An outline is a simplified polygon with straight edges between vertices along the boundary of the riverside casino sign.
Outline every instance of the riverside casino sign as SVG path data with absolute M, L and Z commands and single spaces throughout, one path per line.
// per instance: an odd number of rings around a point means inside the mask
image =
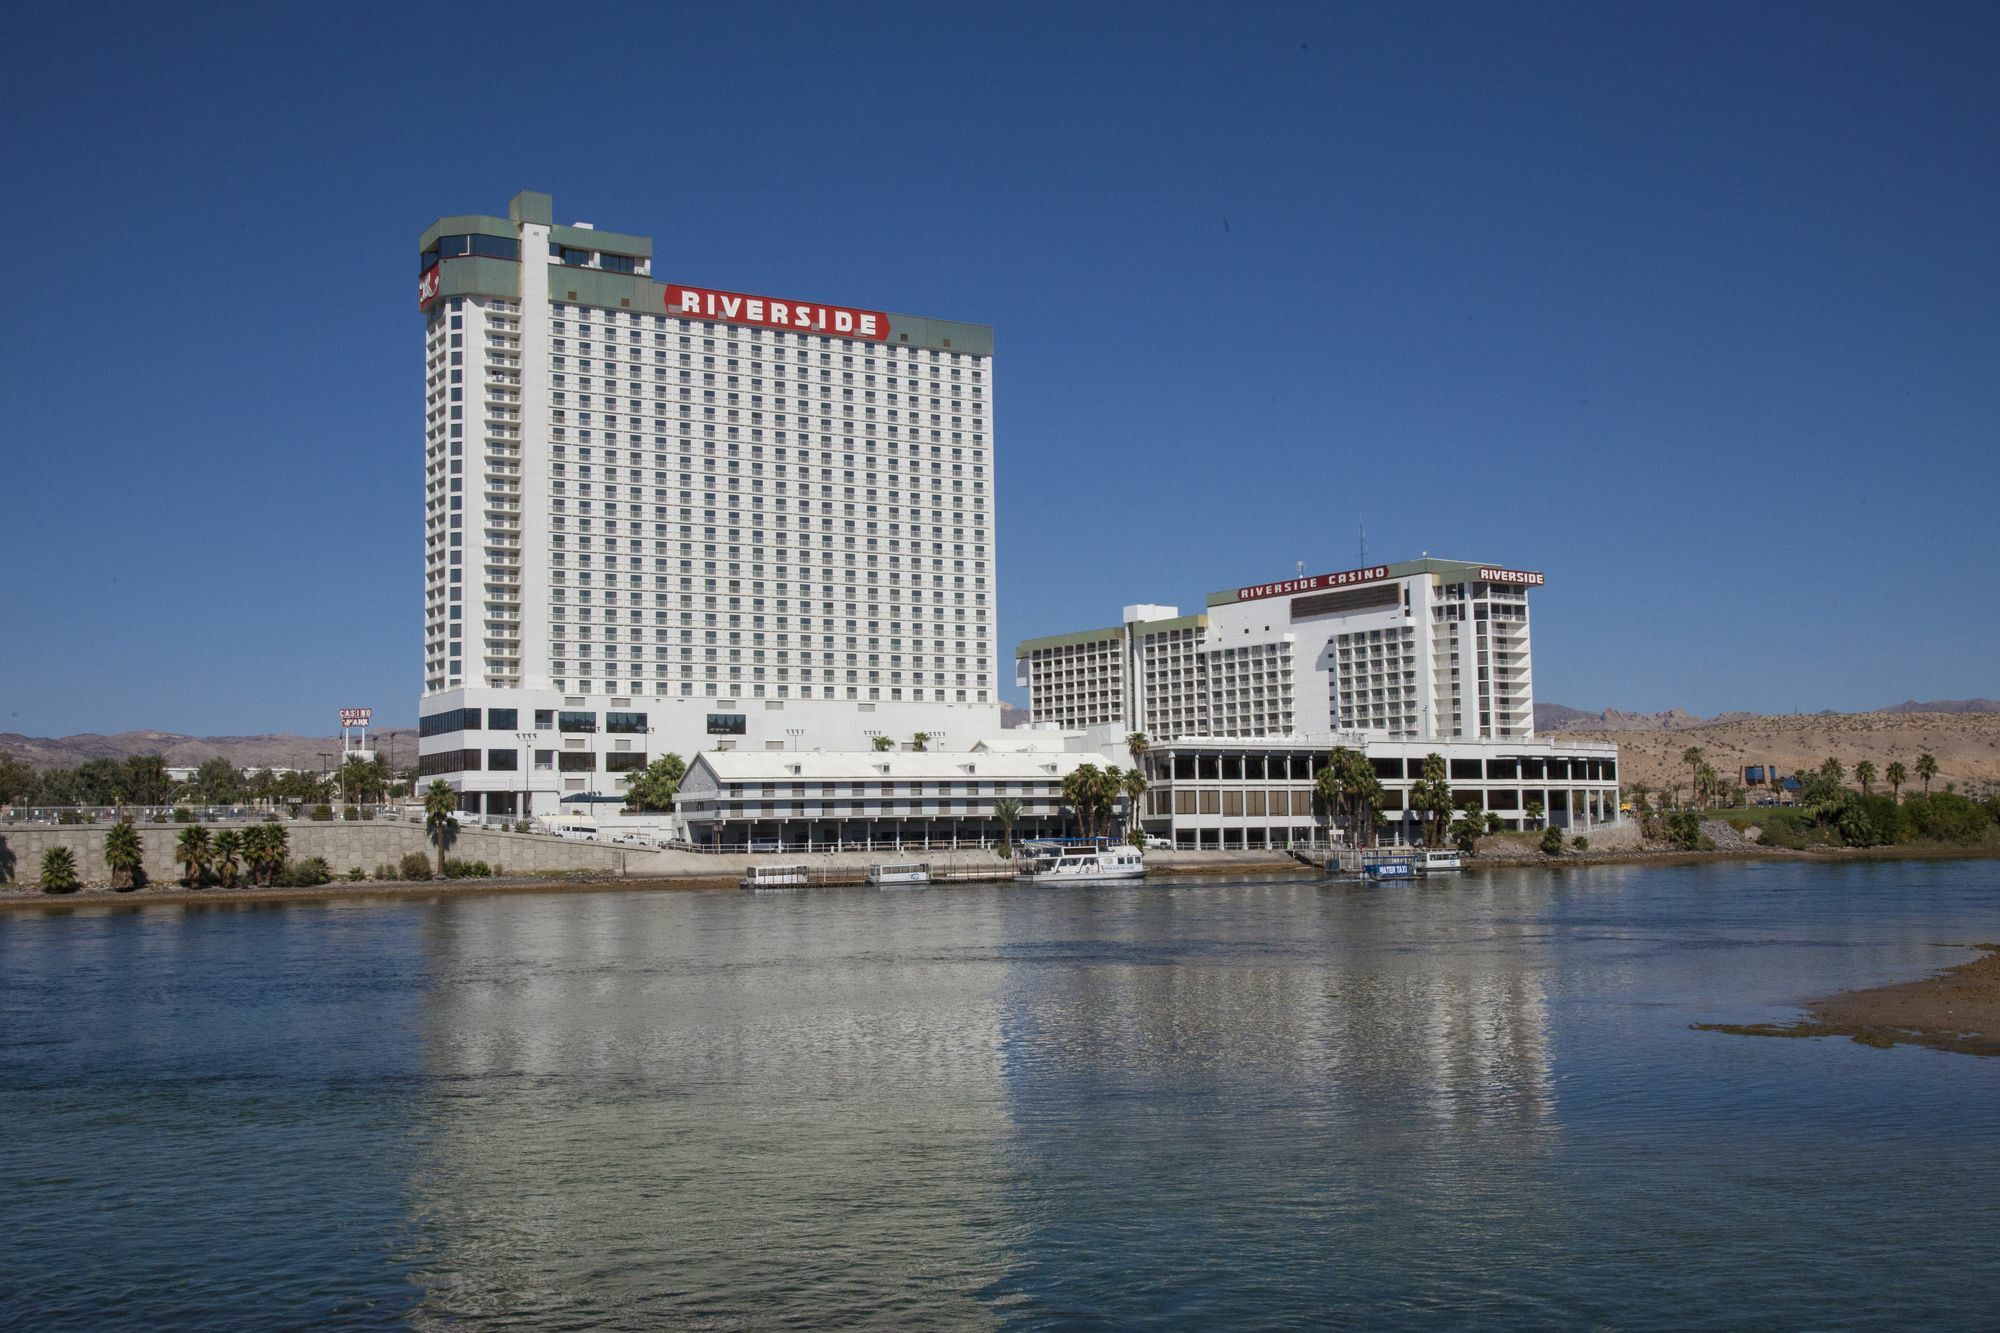
M 1363 568 L 1238 588 L 1237 601 L 1252 600 L 1326 590 L 1380 580 L 1388 577 L 1388 568 L 1385 564 Z
M 891 330 L 886 313 L 692 287 L 665 283 L 665 304 L 670 315 L 750 325 L 793 332 L 814 333 L 885 343 Z
M 1391 575 L 1386 564 L 1238 588 L 1235 600 L 1244 601 L 1329 590 L 1386 579 Z M 1514 570 L 1495 567 L 1478 567 L 1476 580 L 1488 583 L 1518 586 L 1544 586 L 1546 581 L 1543 572 Z

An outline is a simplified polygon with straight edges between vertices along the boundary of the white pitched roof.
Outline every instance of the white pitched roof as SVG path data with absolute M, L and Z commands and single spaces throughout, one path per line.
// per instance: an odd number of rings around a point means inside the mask
M 722 782 L 755 782 L 794 779 L 836 781 L 973 779 L 982 780 L 1059 780 L 1086 762 L 1106 767 L 1111 763 L 1100 754 L 1049 752 L 811 752 L 703 751 L 695 763 L 708 766 Z

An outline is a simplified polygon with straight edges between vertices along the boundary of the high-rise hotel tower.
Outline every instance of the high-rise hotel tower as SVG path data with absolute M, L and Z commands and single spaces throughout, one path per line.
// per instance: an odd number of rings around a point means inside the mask
M 628 775 L 667 750 L 866 750 L 877 735 L 905 742 L 921 731 L 943 746 L 997 730 L 992 329 L 982 326 L 691 285 L 678 258 L 666 272 L 649 238 L 554 222 L 550 195 L 520 192 L 503 217 L 440 217 L 420 238 L 419 307 L 425 319 L 423 773 L 450 779 L 469 813 L 554 814 L 559 798 L 618 798 Z

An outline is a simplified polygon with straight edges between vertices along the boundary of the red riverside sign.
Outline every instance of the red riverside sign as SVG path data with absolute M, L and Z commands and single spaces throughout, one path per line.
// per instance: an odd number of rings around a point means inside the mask
M 1388 578 L 1388 568 L 1385 564 L 1370 567 L 1314 576 L 1306 576 L 1280 582 L 1244 587 L 1237 590 L 1238 601 L 1250 600 L 1324 590 Z
M 880 342 L 887 340 L 890 328 L 887 314 L 876 312 L 729 292 L 666 284 L 664 301 L 670 314 L 791 331 L 815 333 Z
M 441 283 L 442 263 L 438 263 L 422 274 L 419 284 L 419 303 L 420 309 L 431 303 L 439 294 Z
M 1479 579 L 1484 582 L 1532 586 L 1541 586 L 1545 584 L 1545 575 L 1540 572 L 1520 571 L 1486 567 L 1479 569 Z

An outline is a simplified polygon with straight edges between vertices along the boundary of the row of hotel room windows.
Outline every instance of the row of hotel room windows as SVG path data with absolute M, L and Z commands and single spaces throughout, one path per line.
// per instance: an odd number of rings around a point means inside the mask
M 1327 761 L 1323 754 L 1217 754 L 1180 752 L 1147 757 L 1149 776 L 1156 780 L 1312 780 Z M 1448 778 L 1451 782 L 1497 780 L 1542 780 L 1617 781 L 1615 759 L 1519 756 L 1481 760 L 1460 758 L 1448 760 Z M 1425 758 L 1414 756 L 1408 758 L 1372 757 L 1368 760 L 1377 777 L 1386 781 L 1422 778 Z
M 1225 789 L 1155 788 L 1147 793 L 1147 814 L 1153 816 L 1180 815 L 1219 815 L 1224 817 L 1321 816 L 1326 810 L 1314 791 L 1306 789 Z M 1553 790 L 1504 788 L 1486 790 L 1454 789 L 1453 802 L 1459 809 L 1521 812 L 1531 803 L 1540 803 L 1545 809 L 1563 806 L 1570 796 L 1562 789 Z M 1384 793 L 1381 810 L 1388 814 L 1405 809 L 1405 791 L 1391 788 Z
M 420 755 L 419 776 L 427 777 L 471 771 L 519 772 L 521 753 L 518 749 L 464 749 Z M 592 773 L 600 771 L 599 754 L 589 751 L 536 751 L 536 769 L 552 767 L 561 772 Z M 602 771 L 613 773 L 638 771 L 646 767 L 647 755 L 642 752 L 615 752 L 602 755 Z
M 460 708 L 420 717 L 420 737 L 428 737 L 466 730 L 512 731 L 518 727 L 519 710 L 511 708 Z M 594 733 L 599 730 L 597 712 L 545 710 L 534 711 L 534 729 L 576 733 Z M 615 734 L 638 734 L 647 731 L 648 715 L 643 712 L 606 712 L 603 731 Z

